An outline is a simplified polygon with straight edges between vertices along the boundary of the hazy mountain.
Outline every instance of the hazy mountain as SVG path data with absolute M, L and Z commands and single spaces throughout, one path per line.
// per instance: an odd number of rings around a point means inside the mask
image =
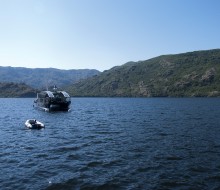
M 141 97 L 164 97 L 170 96 L 174 97 L 193 96 L 220 96 L 220 49 L 216 49 L 212 50 L 191 52 L 173 55 L 164 55 L 144 61 L 134 62 L 130 62 L 123 65 L 115 67 L 91 78 L 77 82 L 69 87 L 68 90 L 73 96 L 98 96 Z
M 60 87 L 64 86 L 69 85 L 79 80 L 87 78 L 101 73 L 97 70 L 84 69 L 78 70 L 63 70 L 51 68 L 38 68 L 34 69 L 19 67 L 0 67 L 0 82 L 7 82 L 24 83 L 32 87 L 37 88 L 46 88 L 47 86 L 56 85 Z

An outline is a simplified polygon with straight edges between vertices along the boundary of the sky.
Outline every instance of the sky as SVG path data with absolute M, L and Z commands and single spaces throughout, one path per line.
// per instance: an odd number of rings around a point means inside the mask
M 193 51 L 213 49 L 220 48 L 220 0 L 0 0 L 0 66 L 5 66 L 35 68 L 51 68 L 66 69 L 96 69 L 100 71 L 107 70 L 115 66 L 119 66 L 131 61 L 136 61 L 145 60 L 162 55 L 182 53 Z

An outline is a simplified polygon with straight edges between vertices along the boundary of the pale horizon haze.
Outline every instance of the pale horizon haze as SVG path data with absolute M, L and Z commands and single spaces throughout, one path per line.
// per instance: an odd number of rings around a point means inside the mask
M 130 61 L 146 60 L 161 55 L 183 53 L 192 51 L 214 49 L 219 48 L 220 36 L 220 1 L 216 0 L 107 0 L 0 0 L 0 66 L 5 66 L 35 68 L 81 69 L 96 69 L 100 71 L 107 70 L 115 66 L 118 66 Z

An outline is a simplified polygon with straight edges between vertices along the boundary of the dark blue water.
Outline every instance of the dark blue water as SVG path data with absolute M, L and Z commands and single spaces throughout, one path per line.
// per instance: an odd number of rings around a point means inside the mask
M 183 99 L 167 98 L 157 98 L 153 99 L 137 98 L 72 98 L 72 112 L 46 113 L 32 108 L 33 99 L 0 99 L 0 105 L 1 109 L 0 116 L 0 189 L 104 189 L 203 189 L 220 189 L 220 99 L 190 98 Z M 25 120 L 35 118 L 45 123 L 46 128 L 41 130 L 31 130 L 24 127 Z

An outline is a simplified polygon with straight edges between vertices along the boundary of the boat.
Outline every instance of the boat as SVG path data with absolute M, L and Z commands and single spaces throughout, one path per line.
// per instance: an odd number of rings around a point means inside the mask
M 25 126 L 30 129 L 38 129 L 45 128 L 45 126 L 42 122 L 38 121 L 35 119 L 30 119 L 25 122 Z
M 34 102 L 34 107 L 41 109 L 48 112 L 53 111 L 70 111 L 71 98 L 67 92 L 63 91 L 58 91 L 56 87 L 57 86 L 55 86 L 52 91 L 46 90 L 48 91 L 42 91 L 39 93 L 37 93 L 37 98 Z

